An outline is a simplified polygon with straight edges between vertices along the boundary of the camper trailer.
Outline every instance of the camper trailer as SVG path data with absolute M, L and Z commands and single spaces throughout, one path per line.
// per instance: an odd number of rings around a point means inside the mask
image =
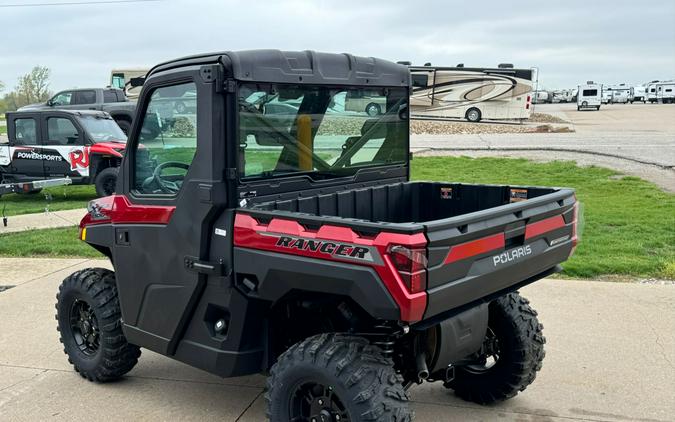
M 112 88 L 116 88 L 124 90 L 126 96 L 131 99 L 136 99 L 140 94 L 141 86 L 132 87 L 130 83 L 132 78 L 143 77 L 146 75 L 149 69 L 135 68 L 137 69 L 112 69 L 110 77 L 110 85 Z
M 604 104 L 610 104 L 612 101 L 613 95 L 613 91 L 608 87 L 610 86 L 603 86 L 602 88 L 601 99 L 601 103 Z
M 463 118 L 474 123 L 484 119 L 495 120 L 503 119 L 520 120 L 529 118 L 531 109 L 534 69 L 516 69 L 510 64 L 502 64 L 495 68 L 440 67 L 428 66 L 410 66 L 413 90 L 410 102 L 412 118 Z
M 531 103 L 536 104 L 550 103 L 551 101 L 551 96 L 549 92 L 547 91 L 533 91 L 531 95 L 532 95 Z
M 621 103 L 625 104 L 629 102 L 630 98 L 630 87 L 627 85 L 622 83 L 622 84 L 611 86 L 608 88 L 612 93 L 611 103 Z
M 663 81 L 665 82 L 658 83 L 656 87 L 656 97 L 657 101 L 662 103 L 667 104 L 675 103 L 675 81 Z
M 594 109 L 599 110 L 600 108 L 605 90 L 601 84 L 596 84 L 592 81 L 588 81 L 585 85 L 579 85 L 577 95 L 577 110 L 579 111 L 583 109 Z
M 629 100 L 631 104 L 634 102 L 641 102 L 646 103 L 647 99 L 646 92 L 646 87 L 641 85 L 637 86 L 630 87 L 630 91 Z

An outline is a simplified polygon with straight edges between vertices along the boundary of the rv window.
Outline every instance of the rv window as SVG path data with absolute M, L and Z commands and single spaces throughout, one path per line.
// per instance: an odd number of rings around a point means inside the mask
M 412 74 L 412 83 L 413 87 L 427 87 L 428 83 L 428 74 Z
M 672 92 L 672 89 L 666 89 L 665 92 Z
M 651 88 L 650 91 L 651 92 L 655 92 L 655 88 Z
M 586 90 L 583 90 L 582 92 L 582 96 L 597 96 L 598 94 L 598 90 L 596 89 L 590 89 Z

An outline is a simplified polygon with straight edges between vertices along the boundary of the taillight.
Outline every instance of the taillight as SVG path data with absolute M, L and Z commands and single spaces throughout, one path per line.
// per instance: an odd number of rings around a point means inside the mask
M 578 239 L 579 233 L 578 234 L 579 214 L 579 210 L 580 206 L 579 202 L 575 202 L 573 209 L 572 233 L 572 249 L 569 254 L 568 258 L 572 256 L 576 249 L 578 243 Z M 575 199 L 576 201 L 576 196 Z
M 426 271 L 428 262 L 425 248 L 410 248 L 399 245 L 393 245 L 388 248 L 388 253 L 401 278 L 408 288 L 411 293 L 418 293 L 426 290 L 427 284 L 427 276 Z
M 529 94 L 527 97 L 526 105 L 526 109 L 529 109 L 530 107 L 531 100 L 531 96 Z

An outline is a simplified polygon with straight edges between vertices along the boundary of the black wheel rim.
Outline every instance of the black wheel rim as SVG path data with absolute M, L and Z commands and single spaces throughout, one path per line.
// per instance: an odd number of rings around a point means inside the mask
M 80 299 L 76 299 L 71 306 L 70 317 L 70 326 L 74 341 L 82 353 L 87 356 L 94 356 L 98 352 L 100 345 L 100 334 L 96 316 L 90 305 L 85 301 Z
M 341 399 L 336 395 L 332 386 L 328 386 L 315 382 L 305 382 L 296 387 L 291 396 L 289 420 L 292 422 L 341 422 L 350 421 L 349 415 Z
M 111 195 L 115 193 L 116 183 L 116 179 L 113 177 L 108 177 L 104 179 L 102 184 L 103 186 L 104 193 L 107 195 Z
M 501 353 L 499 340 L 497 336 L 491 328 L 488 328 L 486 332 L 486 336 L 484 340 L 482 351 L 476 362 L 477 363 L 467 365 L 463 367 L 467 372 L 477 374 L 482 374 L 492 369 L 498 364 Z

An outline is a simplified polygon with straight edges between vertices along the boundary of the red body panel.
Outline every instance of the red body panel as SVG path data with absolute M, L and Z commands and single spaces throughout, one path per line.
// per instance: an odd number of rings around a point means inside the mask
M 273 234 L 282 234 L 331 241 L 347 242 L 354 245 L 374 246 L 383 259 L 383 264 L 356 264 L 371 266 L 377 273 L 399 307 L 402 321 L 413 322 L 421 320 L 425 310 L 427 297 L 426 292 L 410 293 L 392 263 L 386 252 L 388 246 L 393 244 L 407 246 L 413 248 L 425 246 L 427 242 L 423 233 L 408 235 L 382 232 L 374 237 L 367 237 L 361 236 L 348 227 L 324 225 L 315 231 L 307 229 L 295 221 L 282 219 L 273 219 L 267 224 L 260 223 L 251 216 L 244 214 L 236 214 L 234 228 L 234 245 L 240 247 L 272 251 L 282 253 L 290 253 L 315 258 L 348 262 L 354 264 L 354 262 L 334 255 L 330 256 L 317 251 L 281 248 L 277 246 L 277 237 Z
M 110 196 L 91 201 L 89 207 L 90 209 L 95 208 L 95 213 L 90 212 L 80 221 L 80 227 L 91 225 L 107 223 L 122 224 L 168 224 L 175 209 L 175 206 L 160 206 L 138 205 L 131 204 L 125 196 L 121 195 Z
M 122 157 L 126 145 L 122 143 L 108 142 L 94 143 L 89 149 L 89 153 L 92 154 L 110 155 L 118 157 Z

